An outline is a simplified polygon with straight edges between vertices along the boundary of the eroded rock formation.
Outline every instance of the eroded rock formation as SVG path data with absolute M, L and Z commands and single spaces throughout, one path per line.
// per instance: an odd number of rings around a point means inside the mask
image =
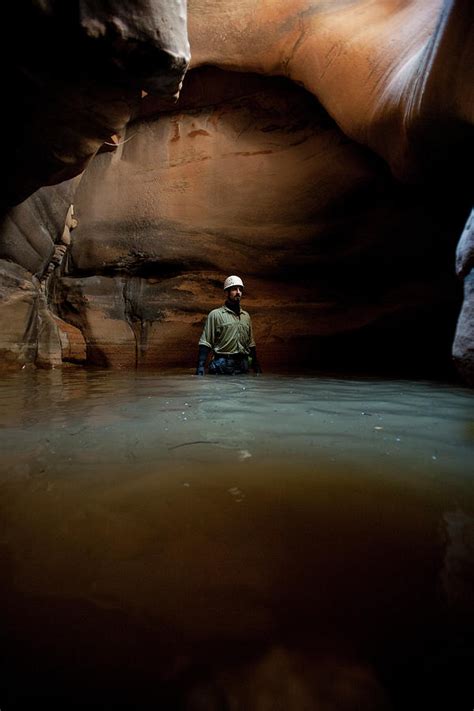
M 74 331 L 66 324 L 62 324 L 62 331 L 58 330 L 58 319 L 48 303 L 48 283 L 50 275 L 58 263 L 57 253 L 66 248 L 65 230 L 71 225 L 70 206 L 76 189 L 77 178 L 57 186 L 42 188 L 27 200 L 11 210 L 0 223 L 1 316 L 0 347 L 2 354 L 3 367 L 33 364 L 49 367 L 61 364 L 72 353 L 68 338 Z M 78 353 L 85 353 L 84 340 L 79 332 L 72 337 L 73 343 L 80 343 Z
M 144 92 L 150 91 L 168 96 L 177 95 L 189 58 L 189 47 L 186 29 L 186 1 L 176 0 L 171 3 L 166 0 L 74 0 L 66 5 L 58 0 L 19 0 L 9 5 L 4 24 L 5 30 L 14 34 L 15 42 L 3 42 L 0 54 L 3 70 L 3 95 L 8 102 L 0 121 L 3 148 L 0 176 L 0 208 L 6 208 L 21 201 L 41 186 L 60 182 L 80 174 L 103 143 L 120 136 Z
M 183 19 L 172 14 L 168 27 L 178 26 L 178 35 L 153 36 L 157 18 L 151 5 L 139 3 L 131 26 L 121 10 L 81 1 L 79 16 L 60 16 L 54 3 L 42 4 L 44 28 L 75 28 L 71 47 L 62 46 L 66 59 L 75 66 L 67 85 L 48 73 L 61 71 L 51 55 L 41 71 L 42 87 L 55 92 L 54 113 L 30 93 L 31 101 L 40 104 L 33 121 L 47 131 L 45 145 L 55 160 L 41 160 L 28 140 L 15 158 L 13 193 L 24 196 L 39 184 L 78 174 L 102 145 L 62 212 L 63 221 L 72 202 L 79 222 L 65 259 L 48 279 L 44 297 L 59 329 L 62 356 L 51 355 L 51 364 L 67 358 L 108 366 L 193 367 L 196 343 L 205 313 L 222 299 L 221 280 L 228 272 L 242 273 L 247 284 L 246 305 L 253 315 L 262 358 L 267 367 L 387 366 L 431 375 L 442 364 L 449 367 L 449 351 L 462 296 L 454 272 L 454 251 L 471 205 L 462 174 L 472 148 L 472 26 L 472 6 L 466 0 L 365 3 L 299 0 L 271 3 L 191 0 L 188 15 L 192 61 L 178 105 L 169 100 L 181 81 L 187 59 Z M 4 224 L 0 245 L 12 294 L 48 264 L 57 235 L 42 242 L 40 260 L 34 249 L 40 230 L 30 224 L 21 256 L 12 230 Z M 15 363 L 23 363 L 17 332 L 4 336 L 3 350 Z M 83 53 L 97 41 L 93 70 Z M 30 182 L 24 178 L 28 160 L 35 165 Z M 466 349 L 456 355 L 461 364 L 472 356 Z M 137 91 L 152 91 L 139 103 Z

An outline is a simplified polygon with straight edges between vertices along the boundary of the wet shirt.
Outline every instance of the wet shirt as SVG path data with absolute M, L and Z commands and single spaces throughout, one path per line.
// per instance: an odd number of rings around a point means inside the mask
M 199 341 L 199 345 L 204 345 L 210 347 L 217 354 L 233 354 L 238 353 L 249 354 L 249 349 L 255 345 L 253 337 L 250 314 L 242 309 L 239 315 L 235 314 L 232 310 L 225 306 L 222 307 L 212 310 L 209 314 L 206 321 L 203 332 Z

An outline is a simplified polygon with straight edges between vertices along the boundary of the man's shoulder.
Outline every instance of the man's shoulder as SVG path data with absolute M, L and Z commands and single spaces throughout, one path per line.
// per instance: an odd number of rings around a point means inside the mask
M 222 314 L 226 312 L 226 308 L 223 306 L 222 306 L 211 310 L 208 315 L 208 317 L 215 317 Z

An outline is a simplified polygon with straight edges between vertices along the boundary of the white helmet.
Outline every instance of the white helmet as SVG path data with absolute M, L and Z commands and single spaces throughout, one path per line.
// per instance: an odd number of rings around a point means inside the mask
M 226 290 L 234 286 L 240 286 L 244 289 L 244 285 L 243 282 L 240 277 L 239 277 L 235 275 L 231 275 L 225 280 L 223 289 Z

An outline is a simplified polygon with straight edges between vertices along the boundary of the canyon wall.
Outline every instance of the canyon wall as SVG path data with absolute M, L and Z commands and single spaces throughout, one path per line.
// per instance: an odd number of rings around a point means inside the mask
M 39 159 L 26 141 L 23 160 L 15 163 L 16 196 L 31 192 L 35 184 L 73 178 L 55 187 L 45 187 L 10 212 L 6 207 L 0 231 L 0 258 L 2 262 L 1 348 L 5 365 L 80 363 L 107 366 L 193 369 L 197 342 L 207 311 L 222 302 L 222 281 L 228 273 L 240 273 L 246 283 L 245 306 L 252 314 L 262 363 L 267 369 L 308 368 L 408 372 L 428 375 L 451 372 L 451 344 L 462 302 L 462 283 L 455 277 L 455 249 L 471 206 L 471 194 L 462 177 L 472 149 L 472 9 L 467 2 L 308 2 L 243 3 L 190 1 L 188 19 L 192 70 L 182 79 L 187 60 L 182 21 L 163 51 L 174 60 L 151 62 L 154 14 L 144 3 L 133 28 L 115 43 L 120 16 L 93 5 L 95 22 L 82 22 L 81 29 L 101 26 L 101 68 L 95 90 L 73 76 L 58 114 L 38 109 L 37 126 L 48 126 L 46 148 L 57 143 L 70 158 L 68 171 Z M 99 106 L 103 82 L 114 91 L 135 91 L 119 121 L 111 121 L 112 105 L 107 98 L 107 131 L 90 117 Z M 465 308 L 457 330 L 455 356 L 463 373 L 469 374 L 471 318 Z M 76 221 L 69 243 L 63 243 L 63 228 L 71 203 Z M 38 205 L 49 197 L 57 205 L 54 226 Z M 40 168 L 33 180 L 21 179 L 28 160 Z M 64 132 L 73 136 L 74 150 L 67 153 Z M 120 82 L 109 64 L 120 65 Z M 34 215 L 26 223 L 19 213 Z M 172 98 L 182 84 L 180 100 Z
M 437 195 L 400 186 L 392 177 L 384 162 L 346 137 L 313 96 L 287 81 L 206 69 L 188 73 L 179 107 L 174 111 L 135 121 L 128 129 L 126 141 L 116 152 L 98 156 L 80 183 L 75 202 L 78 223 L 64 269 L 55 276 L 53 300 L 61 317 L 85 333 L 91 361 L 107 366 L 192 367 L 205 313 L 223 301 L 222 282 L 228 273 L 240 273 L 246 282 L 245 307 L 251 312 L 261 358 L 267 367 L 329 367 L 344 360 L 343 352 L 353 342 L 353 362 L 404 366 L 439 359 L 443 347 L 441 333 L 460 301 L 451 259 L 462 224 L 462 218 L 453 219 L 453 200 L 441 206 Z M 397 324 L 397 341 L 389 337 L 391 325 Z M 441 338 L 437 351 L 435 331 Z

